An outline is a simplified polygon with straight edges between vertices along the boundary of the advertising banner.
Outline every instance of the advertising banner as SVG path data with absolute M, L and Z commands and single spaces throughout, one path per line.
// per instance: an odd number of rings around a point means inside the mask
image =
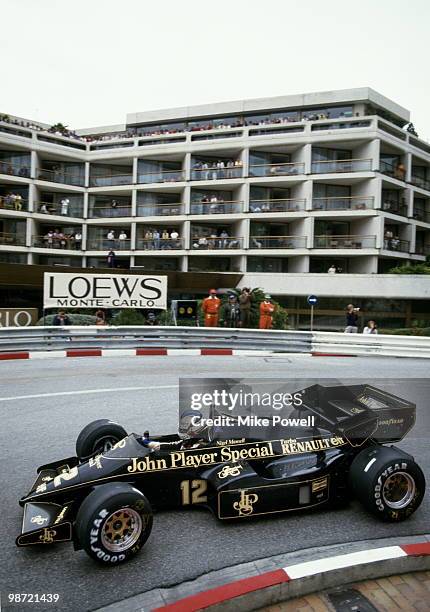
M 137 275 L 91 274 L 65 273 L 44 273 L 44 308 L 144 308 L 167 309 L 167 276 Z
M 23 327 L 35 325 L 38 319 L 38 310 L 35 308 L 0 308 L 0 327 Z

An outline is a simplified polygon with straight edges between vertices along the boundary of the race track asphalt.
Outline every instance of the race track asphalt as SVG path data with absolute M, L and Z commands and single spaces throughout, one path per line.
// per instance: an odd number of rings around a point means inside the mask
M 337 511 L 306 514 L 287 514 L 273 518 L 230 524 L 218 523 L 208 511 L 165 512 L 155 515 L 152 535 L 141 553 L 129 563 L 115 568 L 100 566 L 91 561 L 83 551 L 74 552 L 71 543 L 43 549 L 17 549 L 14 538 L 20 533 L 22 513 L 17 501 L 30 488 L 37 466 L 73 454 L 76 436 L 84 425 L 97 418 L 108 417 L 120 422 L 128 431 L 166 433 L 177 431 L 177 383 L 180 376 L 272 377 L 308 379 L 323 378 L 360 378 L 417 403 L 417 425 L 399 446 L 413 453 L 426 475 L 430 475 L 430 413 L 428 408 L 430 389 L 428 360 L 389 358 L 320 358 L 298 355 L 265 357 L 127 357 L 56 359 L 0 362 L 0 408 L 1 507 L 0 540 L 2 544 L 0 571 L 1 602 L 4 609 L 82 611 L 95 609 L 147 590 L 192 579 L 208 571 L 294 550 L 356 540 L 429 533 L 430 523 L 429 493 L 419 510 L 408 520 L 399 524 L 384 524 L 367 515 L 357 503 Z M 59 593 L 59 604 L 8 604 L 8 593 Z

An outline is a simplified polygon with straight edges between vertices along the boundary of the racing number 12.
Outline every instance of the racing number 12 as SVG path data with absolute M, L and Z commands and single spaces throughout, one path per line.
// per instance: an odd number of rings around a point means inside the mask
M 182 505 L 187 505 L 194 504 L 203 503 L 207 502 L 207 497 L 206 493 L 207 489 L 207 482 L 204 480 L 183 480 L 180 484 L 182 500 Z

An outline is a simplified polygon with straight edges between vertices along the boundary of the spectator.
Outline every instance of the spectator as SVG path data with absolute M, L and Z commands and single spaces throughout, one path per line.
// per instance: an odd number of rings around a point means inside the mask
M 404 181 L 405 177 L 406 170 L 404 164 L 400 162 L 399 162 L 395 168 L 394 175 L 395 178 L 399 180 Z
M 369 320 L 367 324 L 367 326 L 365 326 L 363 330 L 363 334 L 378 334 L 377 326 L 375 321 L 373 320 Z
M 63 198 L 60 202 L 60 214 L 66 216 L 68 215 L 70 200 L 67 198 Z
M 241 292 L 239 297 L 240 317 L 240 327 L 249 327 L 250 321 L 251 307 L 252 297 L 251 292 L 249 288 L 244 287 Z
M 45 243 L 48 248 L 52 248 L 53 247 L 54 237 L 52 230 L 49 230 L 45 236 L 44 237 Z
M 169 241 L 169 234 L 167 230 L 168 229 L 164 229 L 161 235 L 161 249 L 165 249 L 168 247 Z
M 220 238 L 222 238 L 222 240 L 220 242 L 220 248 L 222 248 L 224 249 L 228 247 L 229 237 L 229 236 L 228 232 L 224 229 L 220 234 Z
M 171 248 L 177 247 L 178 246 L 178 242 L 179 236 L 178 232 L 174 229 L 170 234 L 171 244 Z
M 82 237 L 82 233 L 81 235 L 80 231 L 76 231 L 78 232 L 75 232 L 74 237 L 76 248 L 77 250 L 81 249 Z
M 95 314 L 96 320 L 95 324 L 98 325 L 105 325 L 106 323 L 106 318 L 104 310 L 98 309 Z
M 107 234 L 107 237 L 109 249 L 111 249 L 114 247 L 115 239 L 115 234 L 114 230 L 110 230 Z
M 41 204 L 39 208 L 39 212 L 43 214 L 49 214 L 49 212 L 46 203 L 41 203 Z
M 235 328 L 239 327 L 240 317 L 240 308 L 237 299 L 236 295 L 230 293 L 227 304 L 225 304 L 223 316 L 224 320 L 224 327 Z
M 119 248 L 121 249 L 125 249 L 126 247 L 127 235 L 125 231 L 123 230 L 122 229 L 119 235 Z
M 109 268 L 115 268 L 116 266 L 116 256 L 113 250 L 110 250 L 107 256 L 107 264 Z
M 71 321 L 68 315 L 66 314 L 64 310 L 61 310 L 54 316 L 53 321 L 53 325 L 56 326 L 60 326 L 71 325 Z
M 148 249 L 149 250 L 153 249 L 153 232 L 149 229 L 145 232 L 144 237 L 144 249 Z
M 327 272 L 330 274 L 335 274 L 337 273 L 337 269 L 334 265 L 333 263 L 328 270 Z
M 14 203 L 14 207 L 16 211 L 21 211 L 22 209 L 22 196 L 19 194 L 15 194 Z
M 153 239 L 154 249 L 159 250 L 160 248 L 160 234 L 158 230 L 159 229 L 154 229 L 153 234 Z
M 344 332 L 347 333 L 358 333 L 358 313 L 360 309 L 353 306 L 353 304 L 348 304 L 346 311 L 346 326 Z

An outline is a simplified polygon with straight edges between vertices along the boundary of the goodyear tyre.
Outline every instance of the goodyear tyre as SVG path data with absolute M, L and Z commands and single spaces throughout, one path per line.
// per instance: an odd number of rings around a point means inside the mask
M 425 479 L 422 470 L 415 462 L 412 456 L 395 447 L 374 446 L 363 450 L 355 458 L 350 468 L 349 481 L 351 491 L 367 510 L 382 520 L 396 522 L 404 520 L 413 514 L 421 503 L 425 492 Z
M 89 556 L 99 562 L 110 566 L 125 562 L 137 554 L 144 545 L 150 534 L 152 527 L 153 517 L 151 507 L 145 496 L 132 486 L 126 483 L 99 485 L 85 498 L 78 512 L 75 525 L 75 532 L 81 546 Z
M 92 422 L 83 428 L 78 437 L 76 443 L 76 454 L 80 461 L 84 461 L 96 454 L 106 452 L 111 449 L 115 443 L 127 436 L 126 430 L 120 425 L 107 419 L 100 419 Z

